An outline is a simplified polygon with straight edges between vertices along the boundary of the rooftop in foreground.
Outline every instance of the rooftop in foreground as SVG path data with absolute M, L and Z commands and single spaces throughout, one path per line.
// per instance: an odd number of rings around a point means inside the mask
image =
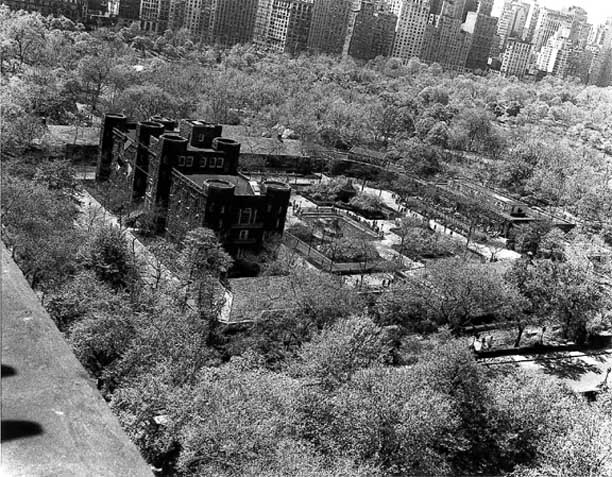
M 118 422 L 40 303 L 3 244 L 0 244 L 2 264 L 2 459 L 0 474 L 6 477 L 68 476 L 129 477 L 152 476 L 151 470 L 121 428 Z

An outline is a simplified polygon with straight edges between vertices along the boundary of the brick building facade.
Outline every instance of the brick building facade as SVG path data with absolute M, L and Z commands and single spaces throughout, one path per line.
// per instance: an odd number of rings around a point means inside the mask
M 155 117 L 148 121 L 136 123 L 128 120 L 125 116 L 109 114 L 104 120 L 96 179 L 101 182 L 108 180 L 114 167 L 121 166 L 127 171 L 134 201 L 144 203 L 144 209 L 155 212 L 160 232 L 164 232 L 174 240 L 181 240 L 189 230 L 202 226 L 208 227 L 215 231 L 228 252 L 236 256 L 247 250 L 258 251 L 271 236 L 283 234 L 291 192 L 290 186 L 273 180 L 260 183 L 250 180 L 239 172 L 240 143 L 222 137 L 222 127 L 201 121 L 189 120 L 174 121 Z

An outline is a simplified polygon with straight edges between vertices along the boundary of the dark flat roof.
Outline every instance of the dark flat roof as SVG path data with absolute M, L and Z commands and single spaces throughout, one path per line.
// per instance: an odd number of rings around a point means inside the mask
M 236 186 L 235 193 L 237 195 L 256 195 L 248 180 L 242 176 L 236 175 L 214 174 L 182 174 L 187 178 L 194 182 L 199 186 L 204 186 L 208 180 L 220 180 L 230 182 Z
M 151 470 L 120 426 L 118 421 L 81 365 L 30 287 L 4 245 L 0 244 L 2 267 L 2 360 L 3 369 L 2 384 L 2 459 L 0 474 L 10 477 L 25 476 L 32 477 L 45 476 L 152 477 Z

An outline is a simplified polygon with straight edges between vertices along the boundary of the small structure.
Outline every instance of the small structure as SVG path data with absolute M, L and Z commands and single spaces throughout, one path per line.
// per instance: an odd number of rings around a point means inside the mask
M 49 149 L 54 155 L 62 156 L 76 165 L 84 165 L 95 166 L 99 155 L 100 131 L 99 127 L 86 127 L 66 125 L 48 125 L 46 133 L 37 141 L 42 146 Z
M 95 179 L 101 182 L 108 180 L 114 167 L 123 167 L 129 179 L 134 202 L 144 202 L 144 209 L 151 211 L 157 216 L 158 232 L 165 232 L 174 240 L 181 240 L 189 230 L 204 226 L 216 231 L 221 242 L 230 254 L 238 257 L 246 250 L 258 251 L 272 235 L 282 235 L 291 193 L 290 186 L 276 181 L 255 182 L 238 172 L 241 143 L 224 137 L 222 126 L 198 120 L 185 119 L 178 121 L 154 116 L 150 121 L 134 122 L 121 115 L 108 113 L 105 117 L 101 140 L 101 152 Z

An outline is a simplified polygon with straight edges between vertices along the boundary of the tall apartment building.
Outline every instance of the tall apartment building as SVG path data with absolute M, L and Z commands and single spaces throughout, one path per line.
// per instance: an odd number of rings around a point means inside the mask
M 420 56 L 422 50 L 426 27 L 429 19 L 431 5 L 430 0 L 404 0 L 401 9 L 398 21 L 394 43 L 392 50 L 392 57 L 399 58 L 405 63 L 411 58 Z
M 497 33 L 500 39 L 499 51 L 502 51 L 509 37 L 519 38 L 523 38 L 527 27 L 527 23 L 531 8 L 531 2 L 515 0 L 506 0 L 498 22 Z
M 474 12 L 471 11 L 467 13 L 465 21 L 462 27 L 463 30 L 472 35 L 472 39 L 465 66 L 467 69 L 474 70 L 479 69 L 485 71 L 488 67 L 488 61 L 496 39 L 497 23 L 498 19 L 487 14 L 483 14 L 480 9 Z
M 531 53 L 532 47 L 531 43 L 525 42 L 516 38 L 509 38 L 502 56 L 502 61 L 500 71 L 506 76 L 515 76 L 521 79 L 525 74 Z
M 431 14 L 425 32 L 420 58 L 427 63 L 437 63 L 446 69 L 462 71 L 465 67 L 472 40 L 472 35 L 462 29 L 462 17 L 465 4 L 465 0 L 457 0 L 453 1 L 447 0 L 442 5 L 441 14 Z
M 312 20 L 307 45 L 308 49 L 318 52 L 332 54 L 342 54 L 346 39 L 349 21 L 353 8 L 353 0 L 314 0 L 312 11 Z
M 313 0 L 260 0 L 254 27 L 254 43 L 278 52 L 284 52 L 295 54 L 305 50 L 307 46 L 308 36 L 312 20 Z
M 100 5 L 94 5 L 87 0 L 4 0 L 1 2 L 13 10 L 35 11 L 40 13 L 45 16 L 49 15 L 64 16 L 74 21 L 84 21 L 87 17 L 89 9 L 99 10 Z
M 139 19 L 140 13 L 140 0 L 120 0 L 117 13 L 119 18 L 125 20 L 135 20 Z
M 171 0 L 141 0 L 140 7 L 140 26 L 143 30 L 160 34 L 168 29 L 168 24 Z
M 368 0 L 360 1 L 359 10 L 356 11 L 345 43 L 345 53 L 353 57 L 360 59 L 369 60 L 379 56 L 389 56 L 392 48 L 395 34 L 395 29 L 397 22 L 397 17 L 392 13 L 385 10 L 383 6 L 376 2 Z
M 571 32 L 571 28 L 562 28 L 555 33 L 541 49 L 537 54 L 536 62 L 536 66 L 538 70 L 551 74 L 565 76 L 565 69 L 569 55 L 569 51 L 572 49 Z
M 208 34 L 211 42 L 217 43 L 226 46 L 249 42 L 253 40 L 254 27 L 258 4 L 258 0 L 212 0 L 210 11 L 209 33 Z
M 576 6 L 571 6 L 564 12 L 568 15 L 570 23 L 570 35 L 569 39 L 575 46 L 583 48 L 586 46 L 591 26 L 588 22 L 588 15 L 587 11 L 580 7 Z
M 536 25 L 533 40 L 533 51 L 536 53 L 540 51 L 542 47 L 546 45 L 549 39 L 562 27 L 571 28 L 574 19 L 567 13 L 553 10 L 546 8 L 541 8 L 539 16 Z
M 177 31 L 183 27 L 185 22 L 185 12 L 186 0 L 170 0 L 169 10 L 168 17 L 168 29 L 173 31 Z
M 212 15 L 212 0 L 184 0 L 183 24 L 183 28 L 187 29 L 193 40 L 197 42 L 210 42 L 211 25 Z

